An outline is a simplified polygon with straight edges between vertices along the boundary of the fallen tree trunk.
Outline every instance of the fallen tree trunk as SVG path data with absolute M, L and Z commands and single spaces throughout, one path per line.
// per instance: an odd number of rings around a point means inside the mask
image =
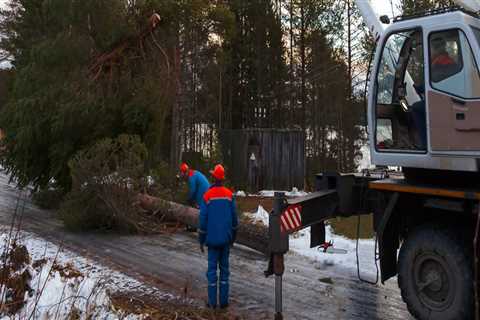
M 194 208 L 173 202 L 165 201 L 161 199 L 143 194 L 138 196 L 138 203 L 141 208 L 148 211 L 159 211 L 163 213 L 166 219 L 180 222 L 193 227 L 197 227 L 199 223 L 199 210 Z M 243 245 L 260 252 L 266 254 L 268 253 L 268 228 L 261 225 L 240 222 L 239 225 L 236 242 Z

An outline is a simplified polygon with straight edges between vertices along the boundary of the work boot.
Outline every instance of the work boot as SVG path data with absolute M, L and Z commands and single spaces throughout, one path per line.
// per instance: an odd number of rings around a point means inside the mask
M 210 305 L 207 301 L 206 303 L 206 308 L 210 309 L 214 309 L 212 310 L 216 309 L 216 306 L 214 306 Z
M 220 305 L 220 309 L 224 310 L 228 308 L 229 306 L 228 302 L 227 304 L 223 305 Z
M 197 232 L 197 228 L 196 227 L 192 227 L 188 225 L 187 225 L 185 229 L 187 233 L 188 232 Z

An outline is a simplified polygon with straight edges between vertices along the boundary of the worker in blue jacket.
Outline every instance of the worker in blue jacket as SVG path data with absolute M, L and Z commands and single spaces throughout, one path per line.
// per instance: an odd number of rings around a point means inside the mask
M 204 201 L 201 206 L 200 213 L 199 239 L 201 252 L 204 252 L 204 245 L 208 246 L 208 269 L 207 273 L 208 285 L 208 306 L 211 308 L 217 308 L 217 294 L 218 282 L 217 269 L 220 268 L 219 299 L 220 308 L 224 308 L 228 307 L 229 301 L 229 251 L 235 240 L 238 224 L 235 201 L 232 191 L 223 186 L 223 182 L 225 178 L 225 171 L 222 165 L 217 165 L 211 173 L 215 181 L 208 191 L 204 194 Z
M 203 201 L 203 197 L 205 193 L 209 188 L 210 184 L 207 178 L 199 171 L 188 168 L 190 167 L 186 163 L 182 163 L 180 167 L 180 171 L 182 176 L 187 180 L 188 186 L 188 203 L 193 206 L 200 206 Z

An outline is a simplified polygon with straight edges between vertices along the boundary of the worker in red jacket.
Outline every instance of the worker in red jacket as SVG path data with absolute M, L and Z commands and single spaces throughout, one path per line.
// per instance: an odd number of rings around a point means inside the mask
M 430 57 L 431 63 L 430 68 L 431 78 L 432 82 L 437 83 L 442 81 L 460 72 L 461 65 L 457 64 L 455 60 L 451 57 L 447 50 L 447 41 L 443 37 L 439 36 L 435 37 L 431 40 L 431 52 Z
M 228 307 L 229 302 L 229 253 L 230 247 L 235 241 L 238 224 L 235 201 L 232 191 L 223 186 L 223 182 L 225 178 L 225 171 L 223 165 L 217 165 L 211 173 L 215 181 L 208 191 L 204 194 L 204 203 L 201 204 L 200 213 L 199 239 L 201 251 L 204 252 L 204 245 L 208 246 L 208 269 L 207 273 L 208 285 L 208 306 L 212 308 L 217 308 L 217 295 L 218 281 L 217 270 L 220 269 L 219 295 L 219 304 L 222 309 Z

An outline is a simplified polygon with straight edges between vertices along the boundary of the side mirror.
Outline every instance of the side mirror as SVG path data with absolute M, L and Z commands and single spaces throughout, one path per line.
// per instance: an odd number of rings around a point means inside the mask
M 380 17 L 380 21 L 384 24 L 388 24 L 386 25 L 390 24 L 390 19 L 387 15 L 383 15 Z

